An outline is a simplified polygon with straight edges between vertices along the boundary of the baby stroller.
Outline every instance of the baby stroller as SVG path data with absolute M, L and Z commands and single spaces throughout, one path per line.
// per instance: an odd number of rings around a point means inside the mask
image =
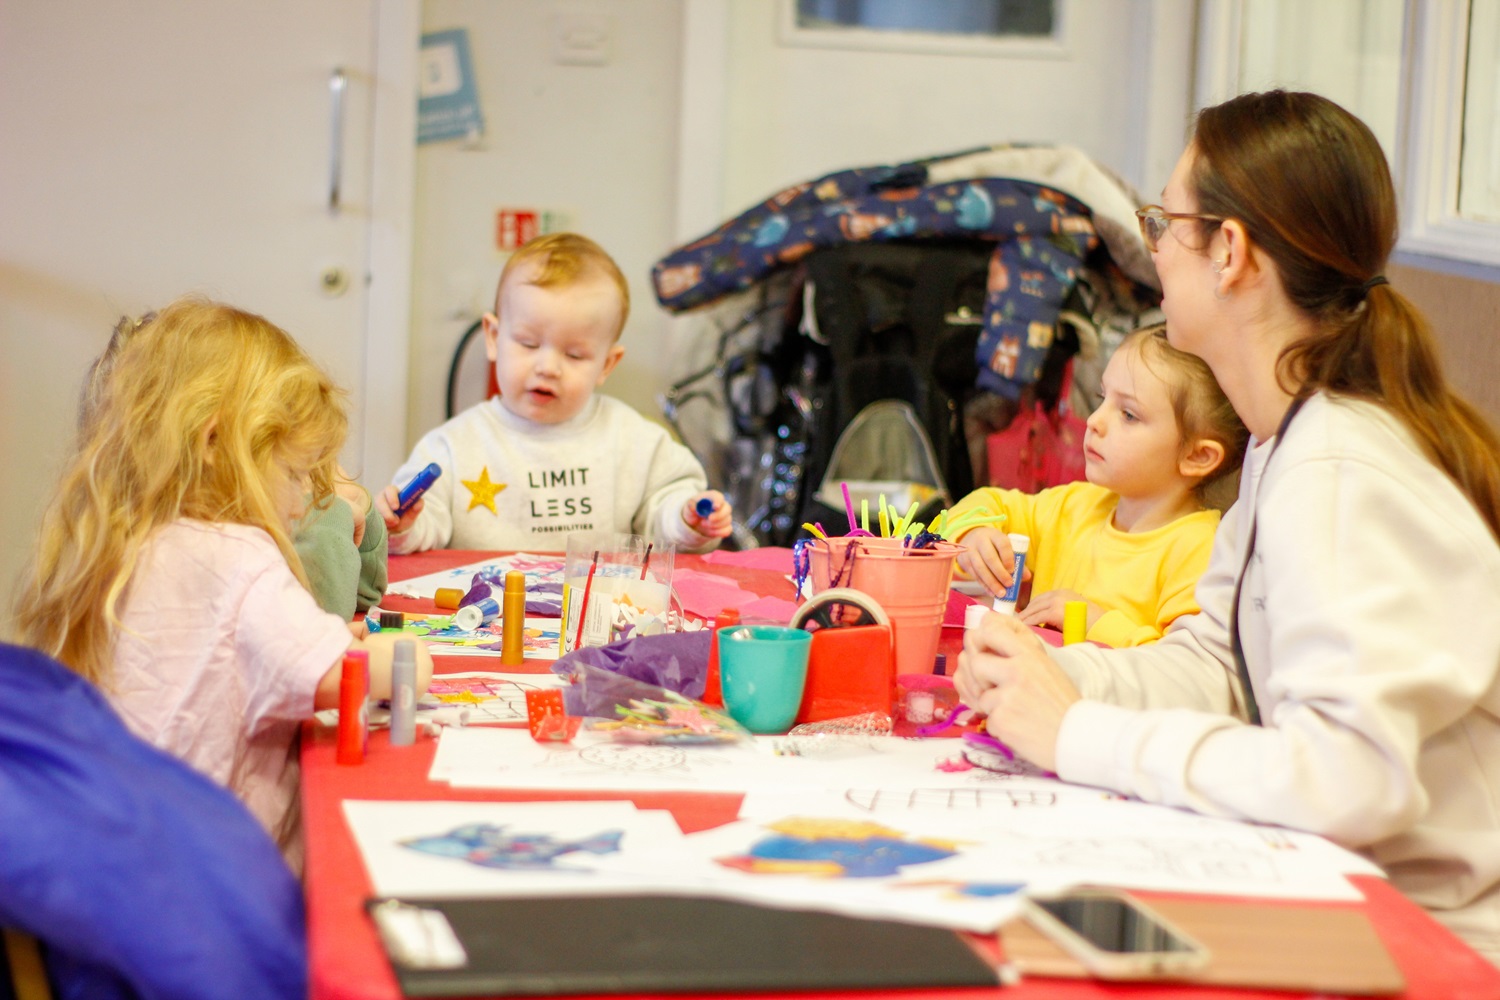
M 710 330 L 711 355 L 671 387 L 662 400 L 664 412 L 736 507 L 738 544 L 791 544 L 802 523 L 822 521 L 833 534 L 842 532 L 846 517 L 841 485 L 849 482 L 854 506 L 881 493 L 903 510 L 917 501 L 920 519 L 986 481 L 965 430 L 965 411 L 986 397 L 1014 408 L 1058 387 L 1066 360 L 1084 349 L 1101 369 L 1108 351 L 1158 303 L 1156 290 L 1122 271 L 1102 233 L 1132 255 L 1135 273 L 1155 279 L 1132 218 L 1135 203 L 1076 150 L 999 147 L 901 165 L 845 171 L 790 188 L 662 259 L 652 272 L 658 299 L 670 311 L 702 310 Z M 993 175 L 998 166 L 1044 181 L 1054 174 L 1116 196 L 1107 219 L 1073 196 L 1037 180 Z M 1080 369 L 1073 380 L 1087 392 L 1090 372 Z

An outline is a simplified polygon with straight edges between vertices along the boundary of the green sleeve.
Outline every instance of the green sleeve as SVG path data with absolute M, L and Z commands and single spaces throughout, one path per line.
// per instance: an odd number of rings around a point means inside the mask
M 383 597 L 388 581 L 388 545 L 387 528 L 381 515 L 372 504 L 366 516 L 364 536 L 359 548 L 360 566 L 357 593 L 357 611 L 361 613 L 378 604 Z
M 356 613 L 356 595 L 360 583 L 362 555 L 353 543 L 353 510 L 347 503 L 332 498 L 322 507 L 310 507 L 293 528 L 293 543 L 301 560 L 312 594 L 321 608 L 350 621 Z

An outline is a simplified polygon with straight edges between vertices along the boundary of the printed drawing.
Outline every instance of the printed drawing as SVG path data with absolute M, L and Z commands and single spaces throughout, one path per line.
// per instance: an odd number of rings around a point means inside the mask
M 956 789 L 928 788 L 891 790 L 873 789 L 847 789 L 844 794 L 845 801 L 867 812 L 925 809 L 947 809 L 973 811 L 1056 806 L 1058 795 L 1052 790 L 1017 788 L 966 788 Z
M 466 724 L 505 723 L 524 722 L 527 717 L 525 691 L 552 686 L 543 684 L 532 684 L 494 677 L 462 677 L 435 675 L 427 693 L 418 703 L 419 711 L 434 711 L 444 708 L 458 708 L 467 710 Z
M 1282 874 L 1272 860 L 1232 841 L 1189 842 L 1140 837 L 1050 839 L 1036 844 L 1032 859 L 1035 864 L 1053 869 L 1090 869 L 1142 876 L 1161 875 L 1193 881 L 1207 880 L 1264 883 L 1282 882 Z
M 579 840 L 560 840 L 547 833 L 507 834 L 508 826 L 485 823 L 475 823 L 457 827 L 447 833 L 400 841 L 402 846 L 424 853 L 455 859 L 486 868 L 532 871 L 587 872 L 589 868 L 559 864 L 558 860 L 566 855 L 584 853 L 599 855 L 619 852 L 623 830 L 607 830 Z
M 571 775 L 639 775 L 647 773 L 670 774 L 692 776 L 695 770 L 704 767 L 721 767 L 730 763 L 706 747 L 696 746 L 689 750 L 679 746 L 627 743 L 604 742 L 580 747 L 562 747 L 550 750 L 547 757 L 537 766 L 561 770 Z
M 454 625 L 451 616 L 420 616 L 410 615 L 400 634 L 410 633 L 433 647 L 432 652 L 446 655 L 459 654 L 489 654 L 499 656 L 502 649 L 503 627 L 500 619 L 471 630 L 461 629 Z M 555 619 L 527 618 L 523 630 L 523 655 L 528 658 L 556 658 L 560 634 Z
M 831 818 L 790 817 L 764 825 L 773 835 L 758 839 L 745 854 L 714 859 L 722 866 L 757 874 L 789 874 L 841 878 L 887 877 L 900 874 L 904 868 L 952 857 L 958 853 L 959 842 L 910 838 L 897 829 L 869 821 Z

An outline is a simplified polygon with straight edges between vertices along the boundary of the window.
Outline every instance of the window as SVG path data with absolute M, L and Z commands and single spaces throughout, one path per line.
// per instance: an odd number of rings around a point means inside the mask
M 1200 38 L 1203 63 L 1199 68 L 1198 107 L 1220 102 L 1237 93 L 1279 87 L 1310 90 L 1334 99 L 1367 121 L 1386 150 L 1401 198 L 1402 234 L 1397 253 L 1500 268 L 1500 4 L 1485 0 L 1321 0 L 1316 4 L 1287 0 L 1229 0 L 1205 7 Z
M 1460 217 L 1487 223 L 1500 223 L 1500 56 L 1500 3 L 1471 3 L 1469 14 L 1467 58 L 1461 143 L 1461 164 L 1458 188 L 1458 213 Z
M 788 45 L 1018 57 L 1062 55 L 1061 0 L 782 0 L 781 42 Z

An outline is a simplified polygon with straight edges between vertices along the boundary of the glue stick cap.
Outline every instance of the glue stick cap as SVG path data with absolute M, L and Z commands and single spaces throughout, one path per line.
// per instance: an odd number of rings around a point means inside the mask
M 465 594 L 464 590 L 457 588 L 438 588 L 435 593 L 434 602 L 440 609 L 451 610 L 457 610 Z
M 492 598 L 484 598 L 478 602 L 458 609 L 454 616 L 454 625 L 463 630 L 473 630 L 493 620 L 500 615 L 501 610 L 497 602 Z
M 1030 539 L 1028 535 L 1016 533 L 1012 533 L 1007 535 L 1013 551 L 1018 554 L 1023 554 L 1029 551 Z
M 964 627 L 968 629 L 977 627 L 981 622 L 990 609 L 981 603 L 976 603 L 965 607 Z

